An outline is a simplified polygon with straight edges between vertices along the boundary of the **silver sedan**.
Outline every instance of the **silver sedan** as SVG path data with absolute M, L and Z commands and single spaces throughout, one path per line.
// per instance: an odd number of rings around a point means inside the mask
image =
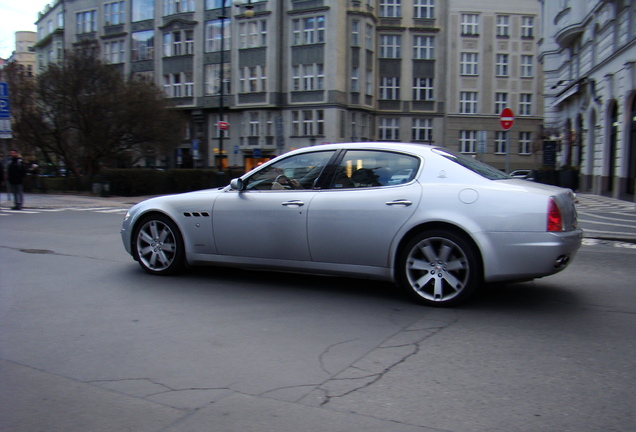
M 148 199 L 132 207 L 125 218 L 121 232 L 124 247 L 146 272 L 157 275 L 173 274 L 189 266 L 206 264 L 321 274 L 343 275 L 393 281 L 420 302 L 434 306 L 450 306 L 465 300 L 482 284 L 497 281 L 526 280 L 550 275 L 565 269 L 581 245 L 582 230 L 578 228 L 574 194 L 570 190 L 516 179 L 476 160 L 441 147 L 400 143 L 339 143 L 298 149 L 280 156 L 237 179 L 226 187 Z

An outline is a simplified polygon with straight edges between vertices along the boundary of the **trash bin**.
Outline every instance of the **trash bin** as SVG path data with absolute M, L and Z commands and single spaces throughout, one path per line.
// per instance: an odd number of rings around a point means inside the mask
M 104 182 L 100 185 L 102 186 L 101 191 L 101 196 L 104 197 L 108 197 L 110 192 L 110 182 Z
M 92 194 L 97 196 L 102 194 L 102 184 L 100 183 L 93 183 L 92 186 Z

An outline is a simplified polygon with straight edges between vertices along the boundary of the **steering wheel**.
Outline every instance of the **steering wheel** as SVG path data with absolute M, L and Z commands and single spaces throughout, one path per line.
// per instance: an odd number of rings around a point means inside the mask
M 282 186 L 287 189 L 292 189 L 293 187 L 291 181 L 286 175 L 282 174 L 281 174 L 276 177 L 274 183 L 278 183 Z

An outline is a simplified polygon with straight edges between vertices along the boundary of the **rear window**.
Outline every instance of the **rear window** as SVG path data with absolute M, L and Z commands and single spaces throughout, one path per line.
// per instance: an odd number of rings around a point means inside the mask
M 438 154 L 488 179 L 493 180 L 497 180 L 510 179 L 511 177 L 507 174 L 474 158 L 446 149 L 438 148 L 432 150 Z

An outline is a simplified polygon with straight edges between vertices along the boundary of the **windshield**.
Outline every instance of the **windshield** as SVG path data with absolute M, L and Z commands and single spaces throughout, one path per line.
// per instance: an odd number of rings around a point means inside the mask
M 437 148 L 432 150 L 438 154 L 472 171 L 490 180 L 495 180 L 510 179 L 512 177 L 505 173 L 472 157 L 467 156 L 447 149 Z

